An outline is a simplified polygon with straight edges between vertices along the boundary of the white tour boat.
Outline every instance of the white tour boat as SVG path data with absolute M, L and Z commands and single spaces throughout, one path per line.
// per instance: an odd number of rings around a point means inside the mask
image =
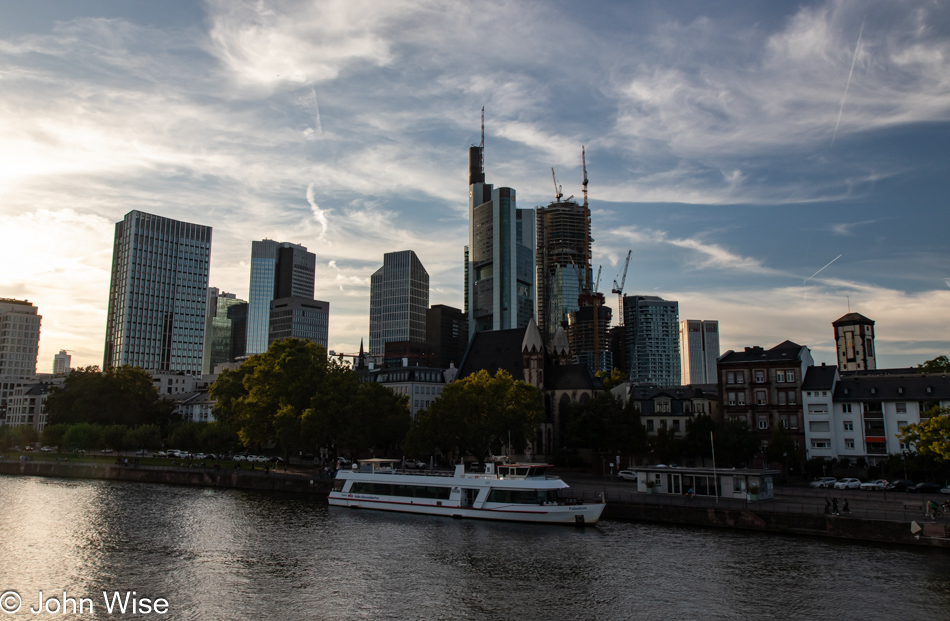
M 466 473 L 462 465 L 456 466 L 454 473 L 419 473 L 396 469 L 398 461 L 385 459 L 360 460 L 352 469 L 338 472 L 328 499 L 331 506 L 348 507 L 466 518 L 527 522 L 570 524 L 596 524 L 605 506 L 601 503 L 584 503 L 559 496 L 559 490 L 569 489 L 568 485 L 558 477 L 547 474 L 552 465 L 530 463 L 502 464 L 486 463 L 483 473 Z

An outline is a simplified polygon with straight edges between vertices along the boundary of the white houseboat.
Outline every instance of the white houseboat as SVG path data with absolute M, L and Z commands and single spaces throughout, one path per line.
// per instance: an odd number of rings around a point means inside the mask
M 330 506 L 371 509 L 466 518 L 527 522 L 570 524 L 596 524 L 605 506 L 601 503 L 584 503 L 565 498 L 559 491 L 570 487 L 558 477 L 548 475 L 551 464 L 485 464 L 485 471 L 480 473 L 466 473 L 462 465 L 455 466 L 454 473 L 419 473 L 397 469 L 395 460 L 369 459 L 360 461 L 350 470 L 339 470 L 328 498 Z

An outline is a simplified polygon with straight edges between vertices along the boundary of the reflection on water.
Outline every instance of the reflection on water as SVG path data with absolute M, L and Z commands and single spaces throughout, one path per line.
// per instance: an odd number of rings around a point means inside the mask
M 97 481 L 78 481 L 0 476 L 0 591 L 17 590 L 26 604 L 35 604 L 38 591 L 94 598 L 96 607 L 91 619 L 112 618 L 101 604 L 101 590 L 136 591 L 139 596 L 168 599 L 174 619 L 302 618 L 349 619 L 690 619 L 945 618 L 950 604 L 950 553 L 713 530 L 606 522 L 592 528 L 500 524 L 335 509 L 315 500 L 232 491 Z

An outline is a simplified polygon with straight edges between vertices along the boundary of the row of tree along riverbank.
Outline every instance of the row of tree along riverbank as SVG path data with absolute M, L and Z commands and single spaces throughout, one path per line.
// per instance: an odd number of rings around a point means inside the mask
M 754 505 L 740 507 L 673 506 L 631 501 L 613 501 L 609 499 L 604 514 L 605 519 L 726 528 L 773 533 L 830 537 L 843 539 L 950 548 L 950 534 L 944 524 L 922 523 L 918 536 L 912 535 L 909 522 L 847 518 L 776 511 L 762 511 Z M 229 468 L 179 468 L 143 466 L 135 467 L 102 463 L 68 463 L 0 460 L 0 475 L 15 475 L 112 480 L 145 483 L 154 483 L 300 494 L 323 500 L 330 490 L 331 481 L 317 475 L 240 470 Z

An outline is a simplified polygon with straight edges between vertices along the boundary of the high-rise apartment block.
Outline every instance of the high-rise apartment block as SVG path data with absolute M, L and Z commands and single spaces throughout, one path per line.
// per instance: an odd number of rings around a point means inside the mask
M 60 350 L 60 352 L 54 356 L 53 371 L 53 375 L 63 375 L 67 373 L 71 370 L 71 357 L 66 350 Z
M 716 361 L 719 356 L 720 350 L 718 321 L 712 320 L 681 320 L 679 324 L 679 343 L 681 355 L 682 377 L 681 384 L 685 386 L 693 384 L 713 384 L 717 382 L 716 367 Z
M 858 313 L 848 313 L 832 323 L 834 329 L 837 352 L 838 366 L 841 372 L 852 371 L 863 371 L 877 369 L 874 344 L 874 321 Z
M 212 230 L 207 226 L 178 221 L 138 211 L 131 211 L 116 225 L 108 308 L 103 368 L 107 369 L 115 366 L 128 365 L 149 369 L 197 374 L 201 372 Z
M 237 298 L 235 294 L 222 292 L 217 287 L 209 287 L 208 292 L 208 301 L 206 315 L 202 370 L 203 375 L 211 374 L 216 364 L 235 361 L 235 338 L 236 334 L 235 325 L 230 309 L 241 304 L 246 306 L 246 302 Z M 240 341 L 244 341 L 246 335 L 240 334 Z M 246 323 L 242 323 L 240 327 L 246 329 Z
M 30 378 L 35 375 L 40 335 L 41 318 L 35 306 L 28 301 L 4 298 L 0 298 L 0 377 L 23 378 Z
M 470 147 L 469 202 L 469 236 L 467 266 L 465 271 L 466 309 L 469 319 L 469 338 L 479 331 L 526 328 L 535 311 L 535 238 L 536 230 L 534 209 L 517 209 L 515 189 L 505 187 L 495 188 L 490 184 L 486 184 L 483 161 L 484 135 L 482 145 Z
M 570 313 L 579 310 L 579 296 L 592 281 L 591 274 L 590 218 L 588 209 L 573 200 L 561 200 L 560 193 L 556 201 L 547 206 L 536 210 L 537 252 L 536 250 L 538 326 L 548 346 L 559 327 L 567 327 Z
M 383 265 L 371 276 L 370 307 L 370 329 L 369 352 L 371 356 L 384 356 L 386 342 L 405 341 L 424 343 L 426 339 L 426 312 L 429 301 L 429 275 L 414 252 L 409 250 L 384 254 Z
M 276 299 L 293 297 L 313 300 L 314 293 L 315 255 L 302 246 L 286 242 L 280 242 L 266 239 L 252 242 L 252 251 L 247 323 L 246 354 L 250 355 L 262 353 L 267 350 L 270 340 L 270 328 L 271 302 Z
M 662 386 L 674 386 L 680 383 L 681 373 L 678 331 L 678 302 L 665 300 L 656 296 L 634 296 L 623 296 L 624 330 L 624 339 L 630 380 L 636 382 L 647 382 Z

